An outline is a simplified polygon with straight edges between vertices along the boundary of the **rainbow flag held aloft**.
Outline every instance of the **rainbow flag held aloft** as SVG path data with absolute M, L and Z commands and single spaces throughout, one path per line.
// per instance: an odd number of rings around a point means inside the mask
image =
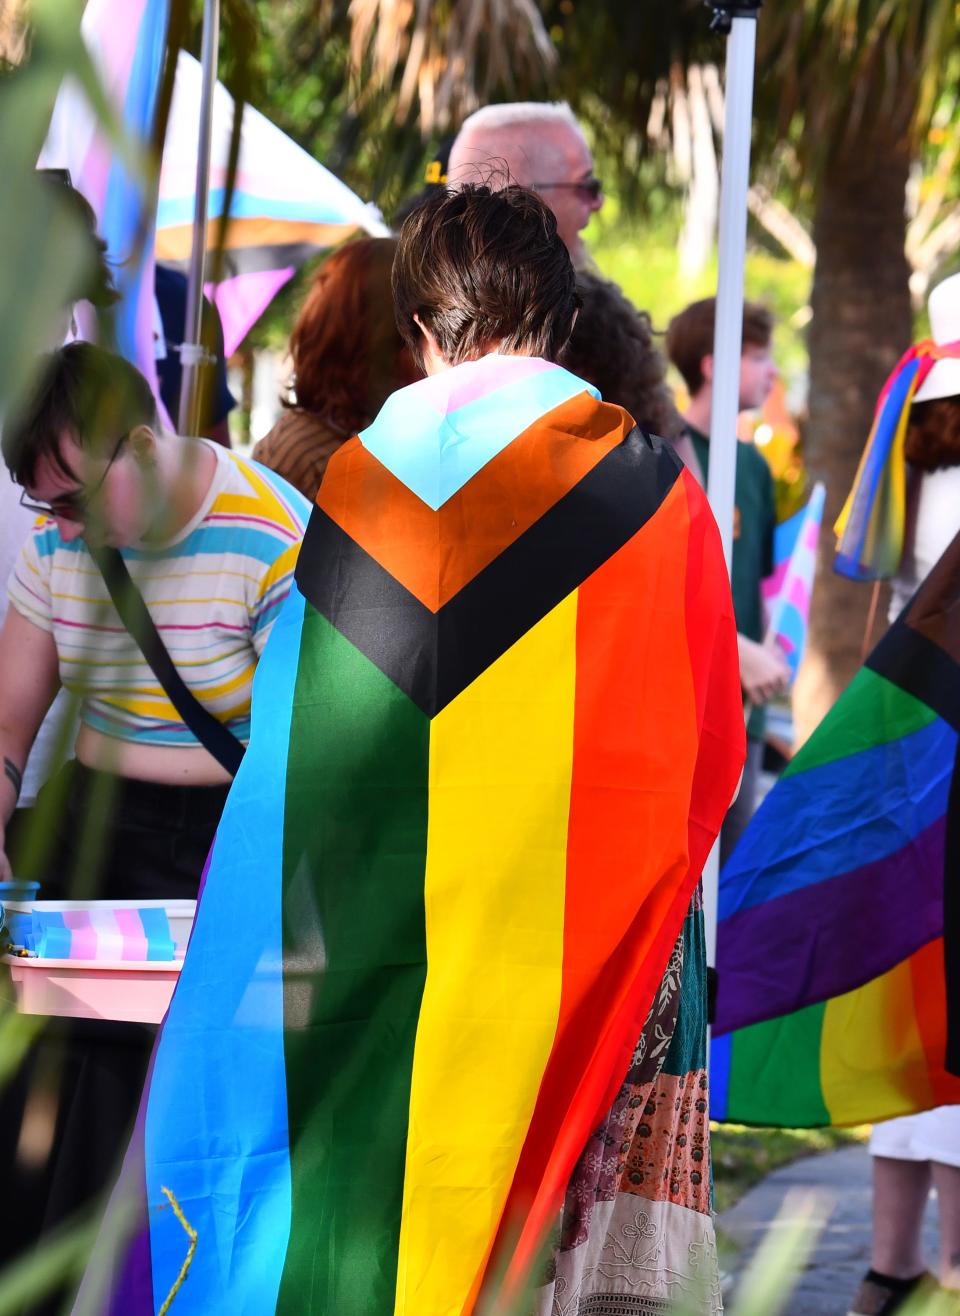
M 712 1049 L 712 1114 L 716 1118 L 749 1123 L 804 1126 L 871 1122 L 960 1100 L 960 921 L 955 880 L 960 868 L 960 774 L 957 769 L 960 726 L 960 535 L 766 799 L 722 872 L 719 897 L 717 1014 Z
M 301 551 L 296 581 L 255 677 L 252 737 L 213 847 L 183 972 L 163 1030 L 116 1202 L 139 1201 L 143 1226 L 116 1273 L 109 1311 L 126 1316 L 157 1312 L 175 1288 L 175 1311 L 462 1316 L 496 1283 L 521 1284 L 555 1224 L 577 1157 L 618 1091 L 739 773 L 745 747 L 732 604 L 716 527 L 701 491 L 670 450 L 564 370 L 543 360 L 487 355 L 395 393 L 375 423 L 332 458 Z
M 776 639 L 791 669 L 792 679 L 796 677 L 805 650 L 810 604 L 816 571 L 817 551 L 826 493 L 824 483 L 818 482 L 814 487 L 806 506 L 776 527 L 774 541 L 775 570 L 761 585 L 769 618 L 768 637 Z
M 914 399 L 936 363 L 946 358 L 960 357 L 960 342 L 939 344 L 928 338 L 908 349 L 886 381 L 877 401 L 873 425 L 851 490 L 834 528 L 837 538 L 834 571 L 855 580 L 891 579 L 901 567 L 906 519 L 906 472 L 905 443 L 911 407 Z

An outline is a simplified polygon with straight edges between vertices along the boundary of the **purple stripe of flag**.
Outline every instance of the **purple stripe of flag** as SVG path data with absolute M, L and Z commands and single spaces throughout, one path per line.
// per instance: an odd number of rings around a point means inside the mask
M 853 990 L 885 972 L 943 932 L 943 877 L 945 820 L 943 816 L 898 851 L 849 872 L 733 914 L 720 922 L 718 941 L 718 994 L 715 1033 L 721 1034 L 782 1015 Z

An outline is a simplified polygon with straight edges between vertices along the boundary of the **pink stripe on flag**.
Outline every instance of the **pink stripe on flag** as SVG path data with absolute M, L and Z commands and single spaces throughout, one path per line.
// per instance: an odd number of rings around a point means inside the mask
M 819 546 L 820 523 L 819 518 L 814 519 L 810 518 L 804 528 L 802 536 L 802 544 L 815 555 Z
M 761 582 L 762 595 L 765 601 L 769 602 L 779 594 L 783 587 L 790 563 L 789 557 L 778 563 L 772 574 Z
M 787 602 L 795 607 L 801 615 L 805 618 L 810 598 L 810 591 L 806 581 L 798 577 L 792 580 L 789 592 L 787 596 Z
M 122 948 L 121 959 L 145 961 L 148 957 L 148 941 L 139 912 L 134 909 L 124 909 L 118 908 L 113 911 L 122 939 Z
M 71 942 L 68 959 L 96 959 L 98 946 L 97 934 L 88 911 L 63 911 L 64 925 L 71 930 Z
M 445 371 L 418 382 L 420 398 L 442 415 L 448 415 L 518 380 L 559 368 L 553 363 L 539 358 L 521 357 L 499 357 L 490 355 L 471 363 L 472 369 L 463 366 L 456 372 Z

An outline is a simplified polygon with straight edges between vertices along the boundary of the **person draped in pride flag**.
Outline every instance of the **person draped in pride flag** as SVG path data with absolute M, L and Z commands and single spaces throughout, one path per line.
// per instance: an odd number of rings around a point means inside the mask
M 331 457 L 306 534 L 295 581 L 258 670 L 251 740 L 217 831 L 186 962 L 156 1050 L 139 1120 L 112 1205 L 135 1229 L 102 1294 L 91 1270 L 81 1295 L 99 1310 L 138 1316 L 175 1302 L 177 1312 L 246 1311 L 378 1316 L 458 1316 L 535 1291 L 537 1310 L 594 1311 L 596 1293 L 627 1295 L 657 1313 L 683 1293 L 699 1312 L 720 1310 L 709 1196 L 703 933 L 696 895 L 701 871 L 736 786 L 745 753 L 735 623 L 718 534 L 702 491 L 667 445 L 640 432 L 629 415 L 555 363 L 576 316 L 575 274 L 549 209 L 528 190 L 440 190 L 404 223 L 392 276 L 399 329 L 428 377 L 391 395 L 373 423 Z

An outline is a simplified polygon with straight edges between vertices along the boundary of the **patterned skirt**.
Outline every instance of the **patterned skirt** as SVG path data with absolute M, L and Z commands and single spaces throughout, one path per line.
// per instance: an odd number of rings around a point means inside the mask
M 607 1117 L 588 1142 L 571 1177 L 547 1283 L 535 1291 L 534 1316 L 661 1316 L 683 1301 L 685 1310 L 712 1315 L 722 1311 L 712 1214 L 706 1046 L 706 962 L 701 894 L 698 888 L 642 1032 L 623 1085 Z

